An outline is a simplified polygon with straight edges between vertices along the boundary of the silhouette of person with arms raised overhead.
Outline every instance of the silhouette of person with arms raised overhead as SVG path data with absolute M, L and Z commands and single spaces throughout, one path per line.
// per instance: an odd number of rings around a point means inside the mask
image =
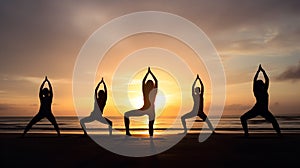
M 38 114 L 35 116 L 33 118 L 26 127 L 22 136 L 24 136 L 30 129 L 33 125 L 45 117 L 54 125 L 54 127 L 57 132 L 58 136 L 60 136 L 60 131 L 57 123 L 53 114 L 52 113 L 51 106 L 53 98 L 53 93 L 52 86 L 46 75 L 44 82 L 43 80 L 43 82 L 40 87 L 39 95 L 40 103 L 40 108 Z M 48 88 L 44 88 L 44 86 L 47 81 L 49 88 L 48 90 Z
M 214 129 L 211 123 L 207 117 L 203 110 L 204 100 L 203 96 L 204 94 L 204 86 L 198 74 L 197 73 L 197 77 L 194 82 L 192 86 L 192 95 L 194 103 L 192 111 L 182 116 L 181 119 L 185 134 L 187 131 L 186 122 L 185 120 L 192 117 L 199 116 L 202 120 L 206 122 L 208 126 L 213 132 L 214 134 Z M 201 90 L 200 87 L 195 87 L 197 80 L 199 80 L 201 86 Z
M 150 68 L 151 67 L 148 67 L 148 71 L 143 79 L 142 83 L 142 87 L 144 104 L 142 108 L 136 110 L 132 110 L 125 113 L 124 117 L 124 121 L 126 129 L 126 135 L 131 136 L 129 129 L 130 120 L 129 119 L 130 116 L 139 116 L 148 115 L 149 119 L 149 135 L 152 136 L 153 136 L 153 127 L 155 119 L 155 106 L 154 104 L 157 93 L 158 83 L 158 81 L 152 72 Z M 155 82 L 155 84 L 152 80 L 148 80 L 146 83 L 146 80 L 149 74 L 151 75 Z
M 275 118 L 269 110 L 268 108 L 269 98 L 268 90 L 269 86 L 269 79 L 264 69 L 263 69 L 260 64 L 259 67 L 254 77 L 253 84 L 253 89 L 254 95 L 256 99 L 256 103 L 253 108 L 241 116 L 240 118 L 245 134 L 243 134 L 247 137 L 249 136 L 248 131 L 247 120 L 255 117 L 259 115 L 263 117 L 268 121 L 272 123 L 273 127 L 276 131 L 278 135 L 281 135 L 280 127 Z M 262 72 L 265 79 L 265 83 L 261 80 L 257 80 L 260 71 Z
M 107 87 L 102 77 L 102 80 L 100 81 L 95 89 L 94 98 L 95 99 L 94 104 L 94 108 L 89 117 L 82 118 L 80 121 L 80 123 L 83 129 L 84 133 L 84 135 L 87 135 L 85 123 L 89 123 L 96 120 L 102 123 L 110 125 L 109 126 L 109 133 L 111 136 L 112 132 L 112 121 L 102 116 L 103 114 L 104 108 L 106 104 L 107 98 Z M 101 90 L 98 92 L 99 87 L 103 82 L 104 90 Z

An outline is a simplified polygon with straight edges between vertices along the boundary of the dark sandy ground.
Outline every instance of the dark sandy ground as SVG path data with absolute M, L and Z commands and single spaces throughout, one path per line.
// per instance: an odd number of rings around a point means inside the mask
M 249 138 L 244 138 L 242 134 L 215 134 L 210 137 L 204 143 L 198 143 L 198 134 L 189 134 L 171 149 L 157 155 L 148 157 L 127 157 L 118 155 L 106 150 L 101 147 L 88 137 L 76 134 L 69 134 L 58 137 L 54 134 L 29 134 L 25 137 L 21 139 L 20 134 L 0 134 L 0 151 L 1 149 L 0 164 L 0 168 L 13 167 L 82 167 L 138 167 L 142 168 L 149 167 L 185 167 L 189 166 L 206 167 L 299 167 L 300 161 L 300 134 L 283 134 L 283 137 L 279 137 L 275 134 L 251 134 Z

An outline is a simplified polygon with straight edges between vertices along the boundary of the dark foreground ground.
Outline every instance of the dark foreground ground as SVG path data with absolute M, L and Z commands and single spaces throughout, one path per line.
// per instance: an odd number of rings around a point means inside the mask
M 170 149 L 160 154 L 149 157 L 138 158 L 121 156 L 110 152 L 101 147 L 88 137 L 84 137 L 81 135 L 63 135 L 59 137 L 49 134 L 29 134 L 22 139 L 19 134 L 0 134 L 0 167 L 66 167 L 138 167 L 142 168 L 149 167 L 185 167 L 189 166 L 200 167 L 278 167 L 299 167 L 300 161 L 300 134 L 284 134 L 283 137 L 277 137 L 276 134 L 252 134 L 250 138 L 245 138 L 240 134 L 218 134 L 212 135 L 209 139 L 202 143 L 198 143 L 198 135 L 194 134 L 189 134 L 176 145 Z

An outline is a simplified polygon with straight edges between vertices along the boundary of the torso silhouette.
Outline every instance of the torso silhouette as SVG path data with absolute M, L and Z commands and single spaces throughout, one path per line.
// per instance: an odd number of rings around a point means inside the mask
M 42 113 L 46 114 L 51 113 L 51 112 L 52 96 L 48 95 L 48 96 L 43 95 L 41 96 L 40 97 L 40 110 L 38 110 Z
M 203 112 L 203 100 L 204 102 L 203 97 L 203 95 L 199 94 L 194 94 L 193 97 L 194 104 L 193 107 L 193 111 L 197 111 L 199 113 Z
M 258 106 L 263 108 L 268 109 L 269 95 L 266 89 L 264 88 L 258 88 L 258 86 L 255 86 L 254 89 L 254 93 L 256 100 L 256 105 L 258 105 Z
M 144 104 L 142 108 L 139 110 L 146 110 L 151 107 L 154 107 L 154 104 L 157 92 L 157 89 L 155 88 L 150 89 L 146 87 L 143 87 L 143 94 Z
M 103 111 L 106 104 L 107 96 L 105 95 L 101 98 L 94 98 L 96 99 L 94 105 L 94 112 L 97 111 L 98 107 L 100 110 L 101 114 L 103 114 Z

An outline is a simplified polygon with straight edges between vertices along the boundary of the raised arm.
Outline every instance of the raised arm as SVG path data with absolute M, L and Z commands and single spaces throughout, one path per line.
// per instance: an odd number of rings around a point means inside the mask
M 103 81 L 103 77 L 102 79 L 97 85 L 95 89 L 95 94 L 94 92 L 95 98 L 96 100 L 97 98 L 97 93 L 100 85 Z
M 153 78 L 155 82 L 155 86 L 153 87 L 157 88 L 158 86 L 158 80 L 157 79 L 150 69 L 150 66 L 149 68 L 149 72 Z
M 192 95 L 195 95 L 195 86 L 198 78 L 196 78 L 193 83 L 192 88 Z
M 40 99 L 42 96 L 42 90 L 46 81 L 47 77 L 45 77 L 45 79 L 42 83 L 40 87 L 39 94 Z
M 198 78 L 200 82 L 201 87 L 201 91 L 200 94 L 203 95 L 204 93 L 204 86 L 202 81 L 200 77 L 197 75 Z
M 46 75 L 46 80 L 48 83 L 50 95 L 50 97 L 53 97 L 53 91 L 52 86 L 50 82 L 47 77 Z
M 148 67 L 148 70 L 146 74 L 143 79 L 142 84 L 144 86 L 146 82 L 147 76 L 149 75 L 150 71 L 150 67 Z
M 104 91 L 107 96 L 107 89 L 106 84 L 103 79 L 102 77 L 102 79 L 104 87 Z
M 269 78 L 264 69 L 260 66 L 260 68 L 262 72 L 265 79 L 265 89 L 268 90 L 269 84 Z
M 257 81 L 258 76 L 261 69 L 260 67 L 262 66 L 260 64 L 259 67 L 254 77 L 253 82 L 253 92 L 254 90 L 256 81 Z

